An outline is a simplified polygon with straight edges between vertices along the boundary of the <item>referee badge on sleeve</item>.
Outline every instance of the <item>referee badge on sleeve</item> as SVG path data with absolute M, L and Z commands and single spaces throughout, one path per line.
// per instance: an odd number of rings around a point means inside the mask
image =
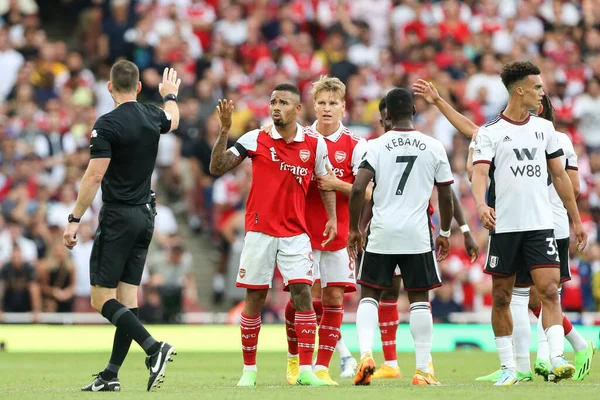
M 499 260 L 497 256 L 490 256 L 489 264 L 490 268 L 495 268 L 498 264 L 498 260 Z

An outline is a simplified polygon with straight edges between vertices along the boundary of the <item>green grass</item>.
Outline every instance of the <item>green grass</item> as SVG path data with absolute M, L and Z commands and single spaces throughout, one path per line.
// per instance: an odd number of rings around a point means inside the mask
M 258 388 L 242 389 L 234 388 L 241 373 L 241 354 L 231 353 L 180 352 L 174 363 L 169 365 L 164 386 L 155 394 L 150 394 L 145 391 L 148 374 L 143 362 L 143 353 L 135 352 L 130 354 L 120 373 L 122 392 L 118 394 L 93 394 L 79 392 L 80 387 L 91 382 L 91 374 L 102 369 L 108 360 L 108 353 L 0 353 L 0 399 L 36 399 L 97 398 L 139 399 L 157 396 L 167 399 L 241 399 L 245 400 L 258 399 L 306 399 L 311 397 L 333 399 L 367 398 L 377 400 L 389 398 L 406 398 L 411 400 L 432 399 L 478 399 L 491 400 L 512 398 L 551 399 L 564 399 L 568 397 L 582 399 L 596 399 L 600 384 L 600 365 L 582 382 L 564 381 L 557 385 L 543 382 L 538 376 L 534 382 L 506 388 L 495 387 L 490 383 L 473 382 L 476 376 L 489 373 L 498 367 L 497 355 L 493 353 L 471 352 L 434 353 L 433 357 L 437 376 L 443 387 L 412 387 L 410 383 L 414 369 L 414 355 L 410 353 L 399 353 L 399 360 L 404 376 L 398 380 L 373 381 L 371 387 L 353 387 L 350 379 L 338 379 L 337 355 L 332 362 L 332 376 L 340 382 L 341 387 L 313 388 L 288 386 L 285 381 L 286 356 L 284 352 L 258 352 Z M 381 362 L 382 354 L 376 354 L 377 363 Z

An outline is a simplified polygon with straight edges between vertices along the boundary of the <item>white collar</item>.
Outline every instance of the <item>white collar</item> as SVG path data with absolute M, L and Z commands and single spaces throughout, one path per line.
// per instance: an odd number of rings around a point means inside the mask
M 303 129 L 301 125 L 297 123 L 297 131 L 293 141 L 298 142 L 303 142 L 304 140 L 304 134 Z M 284 138 L 280 135 L 275 126 L 274 125 L 271 131 L 270 136 L 274 139 L 282 139 Z
M 343 129 L 345 128 L 341 121 L 339 122 L 339 126 L 337 130 L 333 133 L 331 135 L 325 136 L 320 133 L 317 129 L 317 125 L 318 121 L 315 121 L 312 125 L 311 129 L 326 139 L 331 141 L 333 142 L 337 142 L 341 136 L 342 134 Z

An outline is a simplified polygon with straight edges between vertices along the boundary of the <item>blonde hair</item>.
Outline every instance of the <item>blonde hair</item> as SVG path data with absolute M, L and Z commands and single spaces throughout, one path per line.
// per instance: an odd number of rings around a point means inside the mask
M 346 93 L 346 86 L 339 78 L 335 77 L 329 77 L 326 75 L 322 75 L 318 81 L 314 82 L 311 91 L 314 101 L 322 91 L 331 92 L 337 95 L 344 101 Z

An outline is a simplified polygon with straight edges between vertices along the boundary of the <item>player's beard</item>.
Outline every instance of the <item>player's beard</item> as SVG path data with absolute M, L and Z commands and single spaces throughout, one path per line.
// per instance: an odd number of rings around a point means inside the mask
M 280 127 L 288 125 L 287 124 L 287 122 L 283 120 L 283 117 L 281 117 L 277 120 L 273 120 L 273 124 L 276 126 Z

